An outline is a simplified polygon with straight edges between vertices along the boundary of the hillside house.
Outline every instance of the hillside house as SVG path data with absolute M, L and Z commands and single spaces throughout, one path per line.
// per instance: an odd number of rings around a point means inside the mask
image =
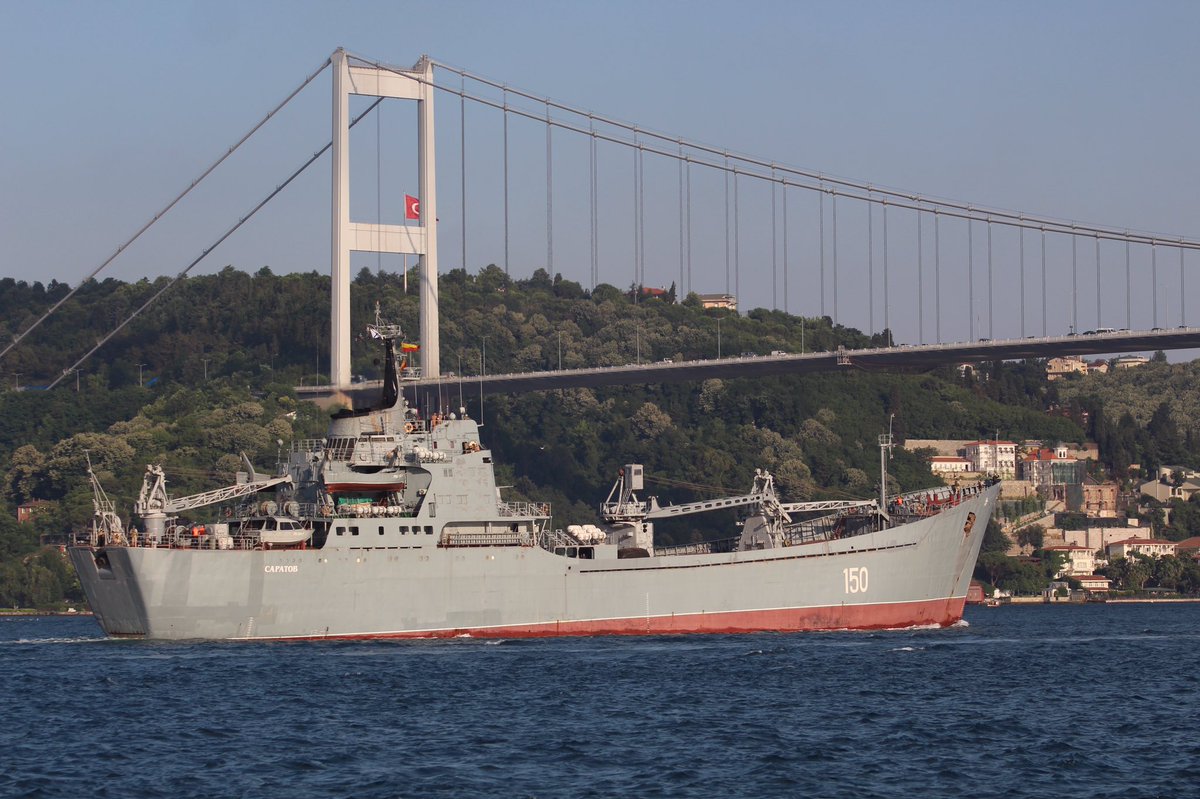
M 723 309 L 737 312 L 737 302 L 735 296 L 728 294 L 699 294 L 698 297 L 703 308 L 708 309 Z
M 1105 548 L 1110 559 L 1121 557 L 1127 558 L 1136 553 L 1153 557 L 1161 557 L 1167 555 L 1175 555 L 1176 547 L 1174 542 L 1161 539 L 1138 538 L 1134 537 L 1111 543 Z
M 1063 565 L 1055 576 L 1056 579 L 1066 576 L 1091 575 L 1096 567 L 1095 551 L 1086 547 L 1069 545 L 1067 546 L 1052 546 L 1044 548 L 1046 552 L 1054 552 L 1062 554 L 1065 558 Z
M 969 443 L 965 446 L 965 457 L 972 465 L 972 471 L 985 474 L 996 474 L 1005 479 L 1016 479 L 1016 443 L 1009 441 L 992 440 L 994 441 L 977 441 Z

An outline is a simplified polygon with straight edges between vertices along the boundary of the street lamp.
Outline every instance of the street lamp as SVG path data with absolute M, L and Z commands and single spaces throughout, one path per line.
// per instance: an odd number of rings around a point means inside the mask
M 207 364 L 211 359 L 207 357 L 202 358 L 204 370 L 203 375 L 204 373 L 204 381 L 207 382 Z
M 144 363 L 138 363 L 139 371 L 139 387 L 143 387 L 143 369 L 145 365 Z
M 561 371 L 562 369 L 562 345 L 561 347 L 562 332 L 558 330 L 557 334 L 558 344 L 558 370 Z
M 717 317 L 717 349 L 718 359 L 722 358 L 721 351 L 721 317 Z

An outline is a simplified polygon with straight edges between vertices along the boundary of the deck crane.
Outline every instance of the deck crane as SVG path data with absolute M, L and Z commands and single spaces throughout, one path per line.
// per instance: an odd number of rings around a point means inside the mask
M 250 480 L 222 488 L 174 499 L 169 498 L 166 491 L 166 478 L 161 465 L 147 465 L 139 497 L 134 506 L 134 511 L 144 520 L 147 540 L 160 541 L 165 532 L 168 517 L 182 511 L 239 498 L 276 486 L 292 482 L 290 475 L 261 479 L 251 470 L 249 474 Z
M 123 546 L 126 542 L 124 526 L 122 521 L 115 511 L 115 503 L 108 497 L 90 463 L 90 456 L 85 453 L 87 464 L 87 472 L 93 493 L 93 506 L 94 512 L 91 533 L 91 542 L 93 546 L 110 544 Z
M 641 500 L 636 492 L 643 488 L 643 465 L 628 464 L 620 471 L 618 479 L 602 509 L 604 520 L 625 533 L 617 539 L 649 551 L 653 548 L 653 531 L 649 521 L 742 506 L 752 506 L 752 514 L 744 527 L 741 544 L 742 548 L 769 548 L 782 545 L 784 528 L 792 522 L 791 514 L 879 507 L 877 500 L 827 500 L 807 502 L 780 503 L 775 492 L 773 476 L 766 469 L 756 469 L 752 489 L 743 495 L 704 500 L 677 505 L 659 506 L 656 496 Z

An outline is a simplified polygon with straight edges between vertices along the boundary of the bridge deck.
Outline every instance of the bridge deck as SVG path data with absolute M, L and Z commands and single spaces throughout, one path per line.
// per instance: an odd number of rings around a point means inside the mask
M 406 381 L 403 386 L 423 388 L 458 386 L 471 395 L 521 392 L 580 387 L 598 387 L 629 384 L 694 381 L 715 378 L 759 377 L 788 374 L 806 374 L 850 368 L 884 370 L 924 370 L 947 364 L 978 361 L 1200 348 L 1200 327 L 1180 327 L 1171 329 L 985 341 L 970 343 L 933 344 L 765 356 L 744 356 L 670 363 L 660 362 L 556 371 L 461 376 Z M 347 400 L 361 406 L 377 397 L 382 381 L 369 381 L 342 388 L 327 386 L 297 387 L 298 395 L 322 403 Z

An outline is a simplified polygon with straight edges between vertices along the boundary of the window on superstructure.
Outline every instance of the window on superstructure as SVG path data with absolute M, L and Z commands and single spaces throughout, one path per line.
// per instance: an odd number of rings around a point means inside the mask
M 384 527 L 379 525 L 378 530 L 378 534 L 382 536 L 383 534 L 384 536 Z
M 341 526 L 340 526 L 336 528 L 336 535 L 341 536 L 345 534 L 345 528 Z
M 359 528 L 356 526 L 352 526 L 348 529 L 350 529 L 350 535 L 355 536 L 359 535 Z
M 424 530 L 425 530 L 425 534 L 432 535 L 433 531 L 433 530 L 432 526 L 425 526 Z

